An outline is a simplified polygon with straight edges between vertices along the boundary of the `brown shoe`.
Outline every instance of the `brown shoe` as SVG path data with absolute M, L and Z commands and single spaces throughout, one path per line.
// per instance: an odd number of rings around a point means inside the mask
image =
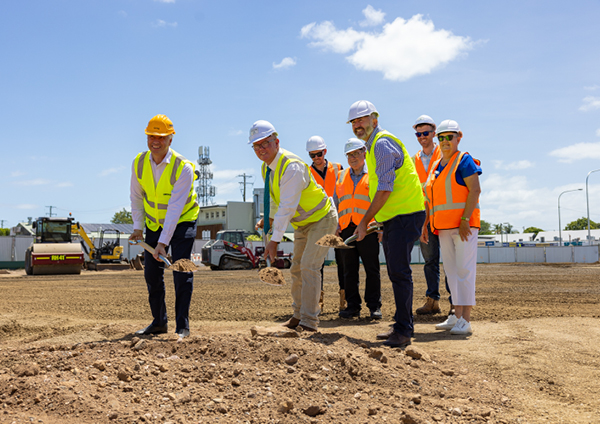
M 339 290 L 340 302 L 339 306 L 339 310 L 341 311 L 347 308 L 347 303 L 345 297 L 345 290 L 341 289 L 343 290 Z
M 315 332 L 319 331 L 317 329 L 313 328 L 303 325 L 298 325 L 297 329 L 301 329 L 300 328 L 304 331 Z
M 426 303 L 422 307 L 417 309 L 416 312 L 419 315 L 423 315 L 436 314 L 441 312 L 441 310 L 439 306 L 439 301 L 433 299 L 429 297 L 426 298 Z
M 324 305 L 324 291 L 321 291 L 320 294 L 319 304 L 321 311 L 323 311 Z
M 406 336 L 401 335 L 397 332 L 393 332 L 390 336 L 383 344 L 384 345 L 395 348 L 402 348 L 407 346 L 411 344 L 411 338 Z
M 299 325 L 300 321 L 301 320 L 292 316 L 289 320 L 282 324 L 282 325 L 291 329 L 297 328 L 296 327 Z
M 386 340 L 394 333 L 394 329 L 392 325 L 388 331 L 383 333 L 377 334 L 376 338 L 379 340 Z

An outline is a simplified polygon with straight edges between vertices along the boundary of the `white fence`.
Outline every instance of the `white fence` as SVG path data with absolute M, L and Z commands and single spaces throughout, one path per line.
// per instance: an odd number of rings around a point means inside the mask
M 599 245 L 591 246 L 560 246 L 520 247 L 478 247 L 478 263 L 595 263 L 600 260 Z M 25 250 L 32 244 L 33 236 L 0 236 L 0 262 L 21 262 L 25 260 Z M 123 256 L 130 259 L 143 251 L 140 246 L 130 245 L 126 239 L 121 239 L 121 244 L 124 248 Z M 420 263 L 424 262 L 419 246 L 414 246 L 411 257 L 411 263 Z M 293 253 L 293 242 L 284 242 L 279 245 L 279 249 L 286 253 Z M 193 252 L 199 254 L 207 240 L 196 239 L 194 245 Z M 334 249 L 330 249 L 326 261 L 335 261 Z M 384 249 L 380 247 L 380 262 L 385 264 Z M 252 247 L 252 252 L 256 246 L 263 246 L 262 242 L 248 242 Z M 105 241 L 112 241 L 112 238 L 105 237 Z M 97 238 L 94 243 L 98 244 Z

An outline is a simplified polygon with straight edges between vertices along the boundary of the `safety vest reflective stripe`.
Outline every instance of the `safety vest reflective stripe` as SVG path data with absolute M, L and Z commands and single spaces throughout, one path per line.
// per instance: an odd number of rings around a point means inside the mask
M 319 173 L 312 167 L 309 168 L 317 184 L 324 188 L 328 196 L 331 197 L 334 195 L 335 191 L 336 182 L 338 179 L 339 173 L 341 169 L 341 165 L 337 163 L 327 162 L 327 168 L 326 173 L 325 180 L 321 177 Z
M 194 170 L 194 164 L 183 157 L 171 149 L 171 159 L 165 168 L 158 182 L 155 182 L 150 161 L 152 160 L 151 155 L 148 151 L 137 154 L 135 167 L 137 178 L 143 190 L 144 210 L 146 217 L 146 224 L 149 229 L 156 232 L 164 223 L 168 207 L 168 203 L 170 198 L 173 187 L 186 164 L 190 164 Z M 189 194 L 178 222 L 196 221 L 199 213 L 199 206 L 196 200 L 196 194 L 192 184 Z
M 304 177 L 310 181 L 308 187 L 302 190 L 299 203 L 294 215 L 290 221 L 291 225 L 296 228 L 318 221 L 326 215 L 331 205 L 330 200 L 322 187 L 317 184 L 308 167 L 299 157 L 283 149 L 280 149 L 281 153 L 275 171 L 270 173 L 270 192 L 273 202 L 278 205 L 280 201 L 280 182 L 285 170 L 293 161 L 303 165 Z M 262 172 L 263 180 L 266 176 L 267 165 L 263 162 L 262 167 Z
M 338 213 L 340 228 L 345 229 L 353 222 L 357 225 L 363 218 L 371 202 L 368 195 L 369 191 L 369 179 L 368 174 L 363 175 L 360 181 L 355 186 L 350 173 L 352 168 L 347 168 L 341 173 L 336 185 L 336 191 L 340 196 L 339 198 Z
M 433 171 L 427 180 L 426 190 L 429 206 L 430 220 L 432 228 L 436 230 L 445 229 L 458 228 L 466 205 L 466 202 L 469 192 L 468 188 L 457 183 L 456 178 L 456 172 L 465 152 L 456 152 L 438 176 Z M 478 203 L 470 218 L 469 222 L 470 226 L 480 228 L 480 208 Z M 440 159 L 434 163 L 434 169 L 436 169 L 440 161 Z
M 432 168 L 432 164 L 434 164 L 437 160 L 441 159 L 441 150 L 439 146 L 440 145 L 436 145 L 433 150 L 431 158 L 429 162 L 428 169 L 426 170 L 421 159 L 421 151 L 418 152 L 413 158 L 415 165 L 416 170 L 418 174 L 423 190 L 426 184 L 429 172 Z
M 375 171 L 377 165 L 374 150 L 376 144 L 380 138 L 385 137 L 397 143 L 403 152 L 404 160 L 400 168 L 396 169 L 393 189 L 384 205 L 375 216 L 375 220 L 379 222 L 385 222 L 399 215 L 411 214 L 420 211 L 424 211 L 424 202 L 423 191 L 416 171 L 414 162 L 410 160 L 410 156 L 401 141 L 387 131 L 380 131 L 375 137 L 370 147 L 366 153 L 366 160 L 369 171 L 369 195 L 372 200 L 378 189 L 378 177 Z

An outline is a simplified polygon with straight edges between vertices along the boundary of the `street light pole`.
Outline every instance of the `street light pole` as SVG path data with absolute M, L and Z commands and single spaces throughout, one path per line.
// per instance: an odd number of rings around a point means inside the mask
M 506 222 L 505 222 L 500 225 L 505 224 L 507 225 L 507 227 L 505 227 L 507 231 L 506 232 L 507 236 L 506 239 L 508 244 L 509 242 L 508 231 L 508 225 L 510 225 L 510 223 Z
M 580 188 L 578 189 L 568 190 L 561 192 L 558 198 L 558 208 L 559 228 L 559 246 L 562 246 L 561 224 L 560 207 L 560 197 L 564 194 L 568 192 L 580 191 L 584 190 Z
M 600 171 L 600 169 L 596 169 L 589 172 L 586 177 L 586 195 L 587 213 L 587 217 L 588 237 L 588 244 L 592 245 L 591 244 L 591 238 L 590 225 L 589 204 L 588 182 L 589 175 L 595 172 Z

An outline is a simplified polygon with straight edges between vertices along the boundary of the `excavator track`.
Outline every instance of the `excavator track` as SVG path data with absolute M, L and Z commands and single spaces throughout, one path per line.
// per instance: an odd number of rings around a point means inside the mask
M 253 268 L 252 263 L 248 260 L 246 260 L 232 256 L 222 256 L 219 267 L 222 270 L 248 270 Z

